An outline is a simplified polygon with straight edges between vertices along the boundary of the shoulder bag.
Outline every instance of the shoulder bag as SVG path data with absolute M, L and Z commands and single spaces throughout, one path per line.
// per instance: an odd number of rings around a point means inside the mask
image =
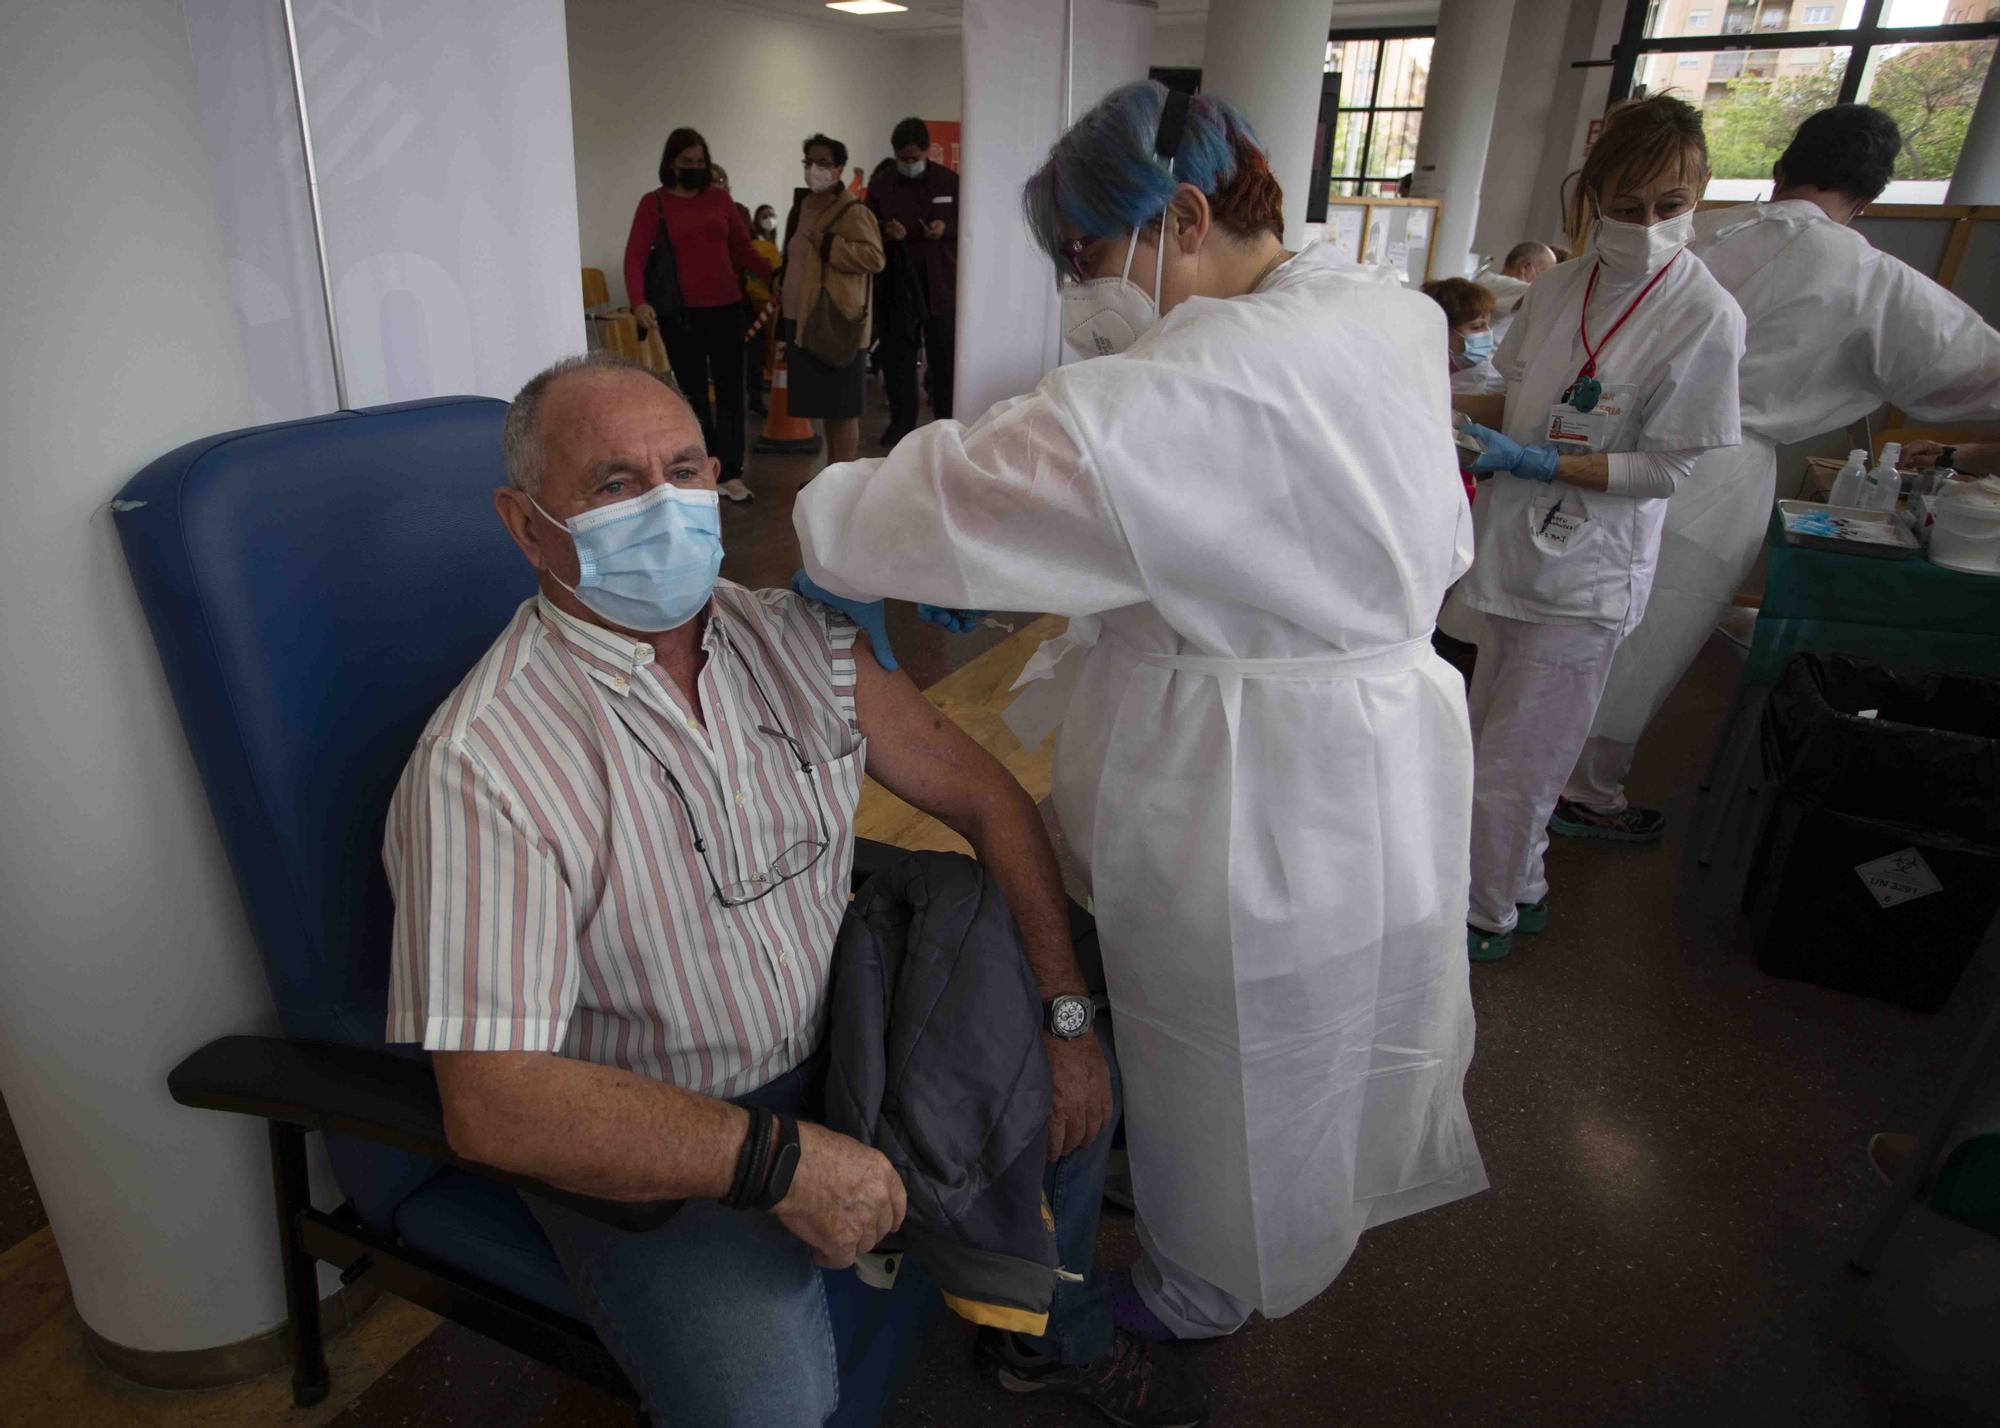
M 843 368 L 850 364 L 862 351 L 862 338 L 867 326 L 873 287 L 872 281 L 868 284 L 861 313 L 856 317 L 846 316 L 834 300 L 827 281 L 829 260 L 835 227 L 859 202 L 851 199 L 830 215 L 819 240 L 820 290 L 799 329 L 797 344 L 817 359 L 830 367 Z

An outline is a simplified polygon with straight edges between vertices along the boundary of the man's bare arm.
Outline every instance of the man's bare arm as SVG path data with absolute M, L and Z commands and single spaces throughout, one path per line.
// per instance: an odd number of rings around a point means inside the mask
M 548 1053 L 434 1052 L 448 1143 L 463 1158 L 535 1178 L 557 1188 L 610 1200 L 721 1198 L 728 1193 L 750 1120 L 747 1112 L 727 1102 L 691 1093 L 633 1073 Z M 790 1191 L 773 1212 L 824 1267 L 843 1268 L 901 1224 L 905 1206 L 904 1188 L 881 1153 L 818 1125 L 800 1123 L 800 1157 Z
M 560 1189 L 609 1200 L 629 1201 L 720 1197 L 727 1194 L 750 1117 L 730 1103 L 694 1094 L 630 1072 L 547 1052 L 434 1052 L 433 1059 L 443 1102 L 447 1137 L 454 1151 L 467 1159 L 535 1178 Z
M 1042 998 L 1087 993 L 1069 935 L 1067 904 L 1054 854 L 1035 804 L 1004 766 L 926 699 L 902 672 L 884 672 L 866 641 L 856 641 L 857 718 L 869 742 L 868 773 L 896 796 L 934 817 L 965 838 L 1009 905 L 1021 932 L 1027 960 Z M 1092 1141 L 1110 1120 L 1112 1103 L 1109 1068 L 1094 1037 L 1065 1041 L 1043 1035 L 1056 1084 L 1048 1150 L 1051 1160 Z

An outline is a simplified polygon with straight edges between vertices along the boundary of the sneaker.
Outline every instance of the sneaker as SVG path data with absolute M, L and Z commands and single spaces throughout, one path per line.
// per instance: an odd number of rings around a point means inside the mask
M 1551 830 L 1569 837 L 1636 843 L 1656 842 L 1664 835 L 1665 817 L 1659 810 L 1631 807 L 1615 813 L 1604 813 L 1560 797 L 1548 825 Z
M 1548 906 L 1545 899 L 1533 905 L 1517 904 L 1517 922 L 1513 932 L 1528 935 L 1539 934 L 1546 930 L 1548 919 Z
M 737 503 L 746 503 L 755 499 L 754 494 L 740 477 L 733 477 L 719 483 L 717 490 L 722 497 Z
M 1503 959 L 1511 953 L 1512 933 L 1492 933 L 1468 924 L 1467 931 L 1468 957 L 1471 962 L 1491 962 Z
M 993 1329 L 980 1329 L 975 1352 L 981 1372 L 992 1372 L 1003 1389 L 1015 1393 L 1056 1392 L 1087 1402 L 1111 1422 L 1129 1428 L 1198 1428 L 1207 1421 L 1211 1408 L 1211 1393 L 1199 1370 L 1185 1357 L 1146 1343 L 1123 1331 L 1114 1331 L 1113 1349 L 1086 1365 L 1067 1365 L 1051 1357 L 1027 1354 L 1019 1349 L 1010 1336 Z

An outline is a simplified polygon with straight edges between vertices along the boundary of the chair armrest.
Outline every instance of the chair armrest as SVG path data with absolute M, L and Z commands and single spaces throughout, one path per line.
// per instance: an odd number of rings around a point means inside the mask
M 435 1075 L 428 1058 L 410 1056 L 380 1047 L 257 1036 L 229 1036 L 212 1041 L 183 1060 L 168 1075 L 168 1090 L 175 1101 L 188 1107 L 236 1112 L 309 1129 L 352 1136 L 409 1151 L 533 1193 L 616 1228 L 638 1233 L 658 1227 L 678 1212 L 680 1201 L 618 1202 L 561 1191 L 542 1182 L 458 1157 L 448 1146 Z

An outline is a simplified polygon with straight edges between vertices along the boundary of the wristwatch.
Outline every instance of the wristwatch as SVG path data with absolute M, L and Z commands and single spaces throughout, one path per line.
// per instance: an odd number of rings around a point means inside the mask
M 1089 997 L 1065 994 L 1043 1002 L 1044 1018 L 1044 1031 L 1060 1039 L 1069 1040 L 1079 1039 L 1088 1034 L 1094 1023 L 1095 1005 Z

